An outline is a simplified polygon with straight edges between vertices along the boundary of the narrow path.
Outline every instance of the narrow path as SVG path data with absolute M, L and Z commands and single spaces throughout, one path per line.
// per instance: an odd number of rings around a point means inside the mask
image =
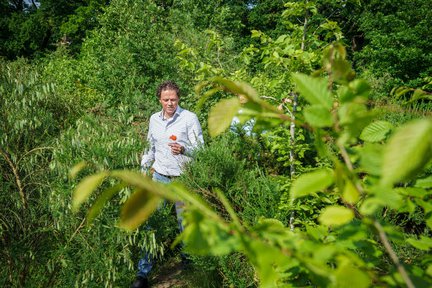
M 172 257 L 167 263 L 160 267 L 155 271 L 155 275 L 151 279 L 151 287 L 158 288 L 185 288 L 190 287 L 184 277 L 186 273 L 184 269 L 185 268 L 179 260 Z

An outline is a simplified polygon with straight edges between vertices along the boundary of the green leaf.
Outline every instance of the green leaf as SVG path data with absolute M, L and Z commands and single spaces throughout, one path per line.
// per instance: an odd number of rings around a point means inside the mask
M 368 274 L 359 269 L 348 264 L 342 265 L 342 267 L 338 268 L 335 274 L 336 280 L 336 287 L 342 287 L 361 288 L 365 288 L 370 287 L 371 280 Z
M 292 198 L 297 198 L 306 196 L 312 193 L 324 190 L 332 184 L 334 180 L 333 178 L 333 174 L 332 170 L 327 169 L 319 169 L 309 173 L 303 174 L 293 182 L 291 189 L 290 194 Z
M 383 149 L 383 145 L 375 143 L 365 143 L 363 147 L 359 150 L 360 160 L 360 166 L 362 170 L 373 175 L 380 175 L 382 169 Z
M 432 203 L 431 203 L 427 201 L 425 201 L 421 199 L 416 199 L 415 201 L 417 204 L 418 205 L 423 208 L 425 214 L 427 214 L 432 211 Z
M 353 92 L 356 97 L 359 96 L 365 98 L 367 98 L 371 89 L 371 87 L 368 82 L 362 79 L 356 79 L 352 81 L 351 81 L 348 86 Z
M 242 95 L 246 96 L 249 99 L 254 101 L 256 100 L 260 100 L 257 93 L 255 89 L 253 88 L 248 84 L 244 82 L 236 82 L 220 77 L 215 77 L 210 80 L 217 83 L 218 83 L 226 87 L 229 91 L 237 96 Z
M 358 201 L 360 196 L 358 191 L 355 187 L 353 183 L 351 181 L 347 181 L 345 184 L 343 192 L 343 198 L 347 203 L 354 204 Z
M 212 107 L 209 113 L 208 124 L 210 136 L 213 137 L 217 136 L 224 132 L 230 125 L 234 116 L 235 116 L 240 107 L 240 103 L 237 97 L 233 98 L 220 100 L 216 105 Z
M 330 110 L 333 104 L 333 100 L 331 94 L 327 88 L 327 83 L 326 79 L 322 79 L 314 78 L 304 74 L 296 73 L 292 75 L 295 84 L 298 91 L 310 104 L 314 105 L 319 105 Z
M 109 173 L 105 171 L 97 174 L 92 175 L 85 178 L 78 184 L 73 193 L 72 198 L 72 207 L 73 211 L 77 211 L 81 205 L 83 203 L 88 199 L 93 192 L 102 182 L 109 174 Z
M 82 161 L 77 164 L 73 166 L 69 173 L 69 177 L 72 179 L 76 179 L 75 178 L 81 170 L 87 166 L 87 163 L 84 161 Z
M 425 91 L 420 89 L 416 89 L 411 97 L 411 99 L 407 102 L 409 103 L 414 102 L 420 100 L 424 98 L 425 99 L 432 99 L 432 96 Z
M 415 187 L 423 188 L 427 189 L 428 188 L 432 188 L 432 176 L 429 176 L 429 177 L 421 179 L 417 179 L 415 185 Z
M 364 141 L 373 142 L 377 142 L 385 139 L 389 132 L 393 129 L 393 125 L 390 123 L 386 121 L 377 121 L 372 123 L 371 123 L 363 129 L 362 134 L 361 132 L 360 138 Z
M 264 242 L 260 240 L 250 239 L 248 244 L 245 253 L 254 266 L 256 270 L 260 280 L 260 287 L 277 287 L 277 284 L 281 275 L 275 268 L 282 264 L 285 261 L 289 260 L 281 251 L 274 246 Z M 261 252 L 265 251 L 265 253 Z
M 397 189 L 392 189 L 388 187 L 373 187 L 371 189 L 377 199 L 380 199 L 383 204 L 384 202 L 386 207 L 387 206 L 391 208 L 396 210 L 400 208 L 404 204 L 404 200 L 402 196 L 399 194 Z
M 111 173 L 112 176 L 120 179 L 129 185 L 135 187 L 145 190 L 150 191 L 155 194 L 159 196 L 167 199 L 172 201 L 176 201 L 179 199 L 172 193 L 170 193 L 170 189 L 167 189 L 167 185 L 160 185 L 159 183 L 155 182 L 149 177 L 144 175 L 140 172 L 131 171 L 125 170 L 116 170 Z
M 366 215 L 371 215 L 376 212 L 375 211 L 384 206 L 385 206 L 385 202 L 384 202 L 380 199 L 373 197 L 371 198 L 367 198 L 361 205 L 359 210 L 361 214 Z
M 226 255 L 240 248 L 241 242 L 238 237 L 238 234 L 235 229 L 231 229 L 223 222 L 206 217 L 198 209 L 192 209 L 184 213 L 185 222 L 187 223 L 183 232 L 180 237 L 186 244 L 186 250 L 201 255 Z
M 333 125 L 333 121 L 332 116 L 330 111 L 324 107 L 319 105 L 313 105 L 305 108 L 304 115 L 306 120 L 311 126 L 316 127 L 322 128 L 323 127 L 330 127 Z
M 87 223 L 90 224 L 100 213 L 105 204 L 117 193 L 127 185 L 124 183 L 120 183 L 103 191 L 98 197 L 94 203 L 88 211 L 87 216 Z
M 426 274 L 432 277 L 432 264 L 428 265 L 426 270 Z
M 121 211 L 119 227 L 120 227 L 130 231 L 134 230 L 147 220 L 152 213 L 156 210 L 161 200 L 161 198 L 151 191 L 143 189 L 138 188 L 125 203 L 122 207 Z
M 423 236 L 422 235 L 420 239 L 415 239 L 413 238 L 407 239 L 407 242 L 413 246 L 414 247 L 421 250 L 428 251 L 432 246 L 432 239 L 428 237 Z
M 352 210 L 342 206 L 329 206 L 324 209 L 320 215 L 318 219 L 321 224 L 328 226 L 339 226 L 345 224 L 349 222 L 354 218 L 354 214 Z
M 393 185 L 396 182 L 408 179 L 414 175 L 420 170 L 431 160 L 432 154 L 432 119 L 424 119 L 411 122 L 399 129 L 395 135 L 391 137 L 384 151 L 383 167 L 381 184 L 385 186 Z
M 427 227 L 428 225 L 429 229 L 432 229 L 432 216 L 430 216 L 427 220 L 426 218 L 426 222 L 425 220 Z

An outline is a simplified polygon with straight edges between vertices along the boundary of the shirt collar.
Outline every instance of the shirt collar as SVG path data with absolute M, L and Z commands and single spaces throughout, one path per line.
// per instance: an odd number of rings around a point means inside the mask
M 184 109 L 179 106 L 177 106 L 177 108 L 173 116 L 174 117 L 169 118 L 171 119 L 175 117 L 175 116 L 179 116 Z M 162 109 L 159 114 L 159 118 L 163 120 L 163 109 Z

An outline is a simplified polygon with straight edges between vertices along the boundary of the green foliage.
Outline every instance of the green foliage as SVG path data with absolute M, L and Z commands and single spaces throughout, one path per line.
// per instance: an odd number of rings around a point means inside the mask
M 385 73 L 389 73 L 394 77 L 405 81 L 409 79 L 414 79 L 419 77 L 421 72 L 430 70 L 431 64 L 431 41 L 429 32 L 432 14 L 431 13 L 432 7 L 430 1 L 417 0 L 419 1 L 369 1 L 365 3 L 363 10 L 358 19 L 359 30 L 364 33 L 364 38 L 365 42 L 362 50 L 354 54 L 358 67 L 366 67 L 374 70 L 377 75 L 382 75 Z
M 432 158 L 430 149 L 432 140 L 430 131 L 432 123 L 429 118 L 404 125 L 391 135 L 387 141 L 383 141 L 387 132 L 378 137 L 384 142 L 367 145 L 358 139 L 362 134 L 366 140 L 374 117 L 363 103 L 368 94 L 368 86 L 361 81 L 353 80 L 351 74 L 338 69 L 349 70 L 349 63 L 344 63 L 345 52 L 339 45 L 331 46 L 326 54 L 331 59 L 338 59 L 340 65 L 325 65 L 327 85 L 305 75 L 293 76 L 298 91 L 310 104 L 330 112 L 333 120 L 331 127 L 322 129 L 319 123 L 307 122 L 315 137 L 315 144 L 320 156 L 328 159 L 332 164 L 330 168 L 321 169 L 301 175 L 291 183 L 290 192 L 293 201 L 301 202 L 303 197 L 319 192 L 333 196 L 321 211 L 316 211 L 318 223 L 304 224 L 292 230 L 279 221 L 271 218 L 259 218 L 249 222 L 244 217 L 245 198 L 241 200 L 242 206 L 237 207 L 236 190 L 225 184 L 233 181 L 232 174 L 220 173 L 227 170 L 218 168 L 217 161 L 211 162 L 211 170 L 202 165 L 200 154 L 197 155 L 198 177 L 188 172 L 188 182 L 196 186 L 201 197 L 192 194 L 177 184 L 166 186 L 167 190 L 151 189 L 147 191 L 156 195 L 172 193 L 189 204 L 185 215 L 186 227 L 180 237 L 187 244 L 187 250 L 198 254 L 227 255 L 237 251 L 244 254 L 256 271 L 261 287 L 312 285 L 323 287 L 338 287 L 350 284 L 359 287 L 369 287 L 374 283 L 380 286 L 421 285 L 432 281 L 427 272 L 431 264 L 430 258 L 420 253 L 415 263 L 406 268 L 400 264 L 406 261 L 397 255 L 393 246 L 403 240 L 420 250 L 430 250 L 430 239 L 428 234 L 406 236 L 379 215 L 379 211 L 384 208 L 394 212 L 411 211 L 418 206 L 428 213 L 424 222 L 430 227 L 430 207 L 425 203 L 431 192 L 428 180 L 420 180 L 419 185 L 403 180 L 416 180 Z M 274 117 L 283 113 L 261 103 L 252 89 L 245 90 L 245 84 L 215 78 L 214 83 L 225 83 L 228 91 L 241 91 L 255 106 L 248 107 L 261 117 Z M 203 178 L 202 171 L 209 175 L 213 172 L 221 176 L 218 184 L 209 186 L 199 182 Z M 146 187 L 149 180 L 138 175 L 125 182 L 138 187 Z M 214 119 L 231 118 L 232 114 L 223 115 L 224 111 L 214 110 Z M 383 157 L 369 163 L 363 160 L 373 158 L 377 151 L 382 151 Z M 207 198 L 212 205 L 208 206 L 199 198 Z M 368 174 L 371 164 L 377 166 L 372 169 L 377 173 Z M 76 191 L 77 196 L 86 192 L 85 188 Z M 229 154 L 221 158 L 230 163 Z M 414 204 L 410 197 L 418 197 Z M 223 195 L 218 188 L 226 189 Z M 282 121 L 290 121 L 280 115 Z M 77 203 L 79 197 L 72 200 Z
M 32 61 L 0 62 L 0 188 L 3 192 L 0 199 L 0 262 L 5 264 L 0 273 L 0 286 L 15 287 L 72 287 L 124 287 L 130 283 L 141 248 L 153 251 L 161 258 L 169 253 L 176 226 L 169 207 L 155 209 L 161 196 L 176 195 L 192 205 L 186 219 L 192 224 L 182 237 L 196 254 L 220 255 L 216 257 L 193 256 L 194 264 L 200 269 L 220 274 L 207 287 L 302 286 L 397 286 L 402 286 L 404 268 L 414 285 L 428 287 L 431 281 L 430 232 L 432 227 L 430 197 L 430 121 L 425 119 L 400 126 L 416 118 L 430 118 L 429 1 L 423 1 L 346 1 L 289 1 L 285 7 L 278 1 L 159 1 L 117 1 L 104 1 L 43 1 L 38 9 L 23 1 L 2 1 L 0 5 L 0 55 L 10 59 L 20 56 L 39 59 Z M 138 174 L 122 173 L 118 169 L 136 169 L 149 115 L 159 109 L 155 94 L 157 83 L 170 77 L 182 86 L 182 107 L 191 108 L 198 102 L 204 132 L 222 136 L 209 140 L 181 181 L 199 197 L 176 184 L 162 191 Z M 80 163 L 72 173 L 77 179 L 102 170 L 102 181 L 96 192 L 84 183 L 76 191 L 83 191 L 72 205 L 70 187 L 76 183 L 67 177 L 70 166 Z M 255 117 L 253 136 L 237 129 L 235 134 L 223 134 L 235 114 L 243 123 Z M 120 213 L 123 225 L 133 229 L 156 209 L 149 221 L 155 231 L 147 229 L 127 233 L 111 228 Z M 355 66 L 368 81 L 356 80 L 346 57 L 353 57 Z M 351 45 L 352 53 L 336 45 L 321 53 L 335 38 Z M 199 85 L 200 98 L 192 94 L 195 83 Z M 248 102 L 239 106 L 236 97 L 242 95 Z M 89 210 L 86 215 L 77 209 L 79 203 Z M 322 62 L 323 68 L 308 76 Z M 128 203 L 119 214 L 117 206 Z M 318 182 L 314 170 L 325 180 Z M 289 129 L 295 126 L 294 137 Z M 79 212 L 72 215 L 72 206 Z

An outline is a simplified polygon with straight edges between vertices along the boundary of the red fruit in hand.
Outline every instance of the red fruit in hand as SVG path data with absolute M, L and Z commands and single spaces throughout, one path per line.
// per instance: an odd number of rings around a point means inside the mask
M 178 138 L 174 135 L 172 135 L 168 138 L 174 141 L 178 140 L 176 139 Z

